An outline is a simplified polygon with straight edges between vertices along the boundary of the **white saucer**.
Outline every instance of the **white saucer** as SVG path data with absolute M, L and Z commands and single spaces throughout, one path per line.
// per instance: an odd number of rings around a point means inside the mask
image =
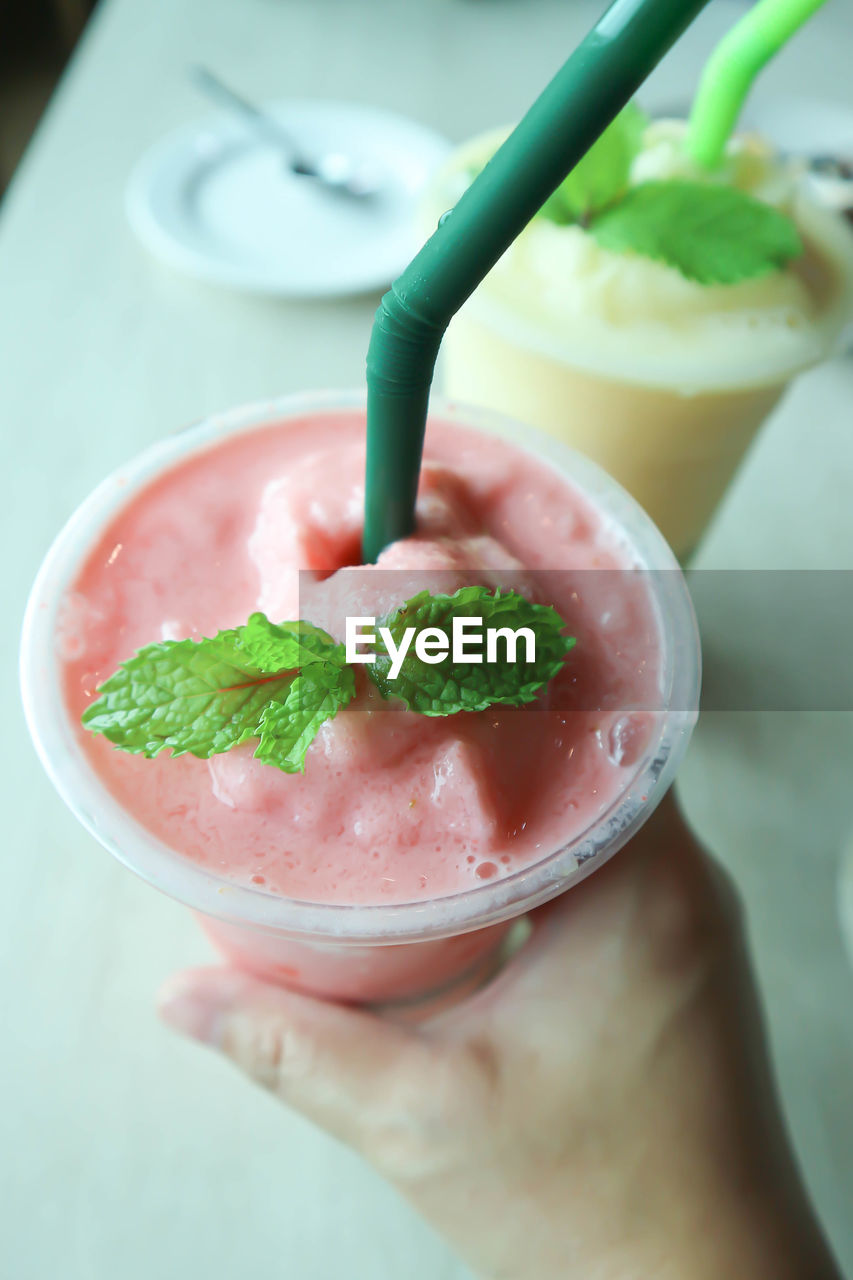
M 234 288 L 278 296 L 307 297 L 336 296 L 373 291 L 388 285 L 414 256 L 425 236 L 417 229 L 416 211 L 421 190 L 452 148 L 445 139 L 409 119 L 364 105 L 308 100 L 264 104 L 309 153 L 338 150 L 365 162 L 380 177 L 381 189 L 376 196 L 360 199 L 324 189 L 311 179 L 291 173 L 278 150 L 253 136 L 239 120 L 220 114 L 178 130 L 153 147 L 134 169 L 127 188 L 127 211 L 132 227 L 149 250 L 167 263 L 198 278 Z

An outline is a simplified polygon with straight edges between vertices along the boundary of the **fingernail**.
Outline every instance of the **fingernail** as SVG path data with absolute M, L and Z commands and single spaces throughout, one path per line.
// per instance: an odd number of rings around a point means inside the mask
M 158 1001 L 158 1013 L 162 1020 L 174 1030 L 192 1039 L 215 1046 L 221 1044 L 223 1016 L 230 1001 L 227 993 L 208 986 L 204 988 L 189 981 L 181 974 L 167 983 L 161 992 Z

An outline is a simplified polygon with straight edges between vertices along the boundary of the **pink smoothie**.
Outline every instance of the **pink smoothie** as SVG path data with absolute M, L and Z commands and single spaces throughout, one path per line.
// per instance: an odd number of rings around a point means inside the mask
M 646 586 L 616 532 L 567 479 L 505 441 L 435 420 L 428 427 L 416 536 L 389 547 L 374 567 L 354 569 L 359 553 L 364 454 L 363 413 L 339 410 L 251 430 L 197 453 L 148 484 L 112 521 L 84 563 L 64 603 L 59 636 L 67 704 L 76 720 L 120 662 L 151 641 L 203 636 L 241 624 L 258 608 L 279 622 L 303 615 L 343 638 L 343 614 L 381 614 L 423 587 L 448 591 L 469 582 L 511 586 L 559 610 L 577 641 L 560 674 L 531 706 L 427 719 L 382 700 L 360 673 L 356 699 L 322 728 L 307 753 L 305 774 L 290 775 L 252 759 L 252 743 L 210 759 L 130 756 L 80 728 L 79 743 L 107 788 L 140 823 L 184 857 L 225 879 L 273 895 L 324 903 L 386 903 L 436 899 L 506 876 L 551 853 L 592 825 L 629 784 L 661 698 L 659 625 Z M 471 951 L 471 937 L 450 941 Z

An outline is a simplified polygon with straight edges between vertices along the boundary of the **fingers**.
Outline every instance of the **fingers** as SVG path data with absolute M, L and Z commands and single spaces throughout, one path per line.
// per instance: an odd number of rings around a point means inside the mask
M 567 1003 L 584 1003 L 578 992 L 586 993 L 586 1007 L 605 1004 L 628 968 L 638 976 L 650 968 L 677 968 L 693 961 L 704 937 L 716 929 L 724 904 L 718 881 L 721 875 L 692 836 L 671 796 L 666 796 L 644 827 L 598 871 L 530 915 L 533 934 L 492 983 L 464 1004 L 437 1019 L 442 1031 L 467 1033 L 475 1021 L 490 1029 L 499 1041 L 545 1018 L 561 1019 Z
M 159 998 L 159 1015 L 171 1027 L 222 1052 L 245 1074 L 335 1136 L 371 1156 L 397 1124 L 410 1124 L 419 1092 L 427 1092 L 435 1072 L 435 1051 L 415 1033 L 365 1012 L 312 999 L 261 982 L 231 969 L 202 969 L 178 973 L 164 985 Z
M 688 835 L 679 813 L 667 795 L 643 828 L 603 866 L 576 885 L 529 914 L 532 936 L 507 968 L 505 985 L 524 980 L 528 970 L 536 970 L 536 981 L 540 982 L 549 968 L 556 966 L 562 969 L 564 952 L 581 953 L 586 942 L 598 953 L 608 937 L 619 937 L 640 882 L 649 874 L 649 864 Z
M 722 873 L 693 836 L 670 791 L 644 826 L 600 869 L 566 893 L 531 914 L 535 941 L 543 948 L 555 947 L 570 927 L 577 943 L 583 935 L 600 941 L 602 931 L 617 932 L 636 916 L 639 904 L 657 903 L 664 906 L 674 898 L 679 902 L 707 898 Z

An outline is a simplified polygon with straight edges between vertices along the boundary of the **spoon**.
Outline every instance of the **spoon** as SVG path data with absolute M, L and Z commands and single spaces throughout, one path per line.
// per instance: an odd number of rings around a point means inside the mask
M 330 152 L 314 155 L 306 154 L 295 140 L 276 119 L 234 91 L 208 69 L 202 66 L 194 66 L 192 70 L 192 78 L 197 87 L 211 99 L 241 118 L 257 136 L 281 152 L 287 167 L 294 174 L 311 179 L 330 190 L 360 199 L 367 198 L 377 194 L 379 186 L 376 173 L 367 166 L 340 152 Z

